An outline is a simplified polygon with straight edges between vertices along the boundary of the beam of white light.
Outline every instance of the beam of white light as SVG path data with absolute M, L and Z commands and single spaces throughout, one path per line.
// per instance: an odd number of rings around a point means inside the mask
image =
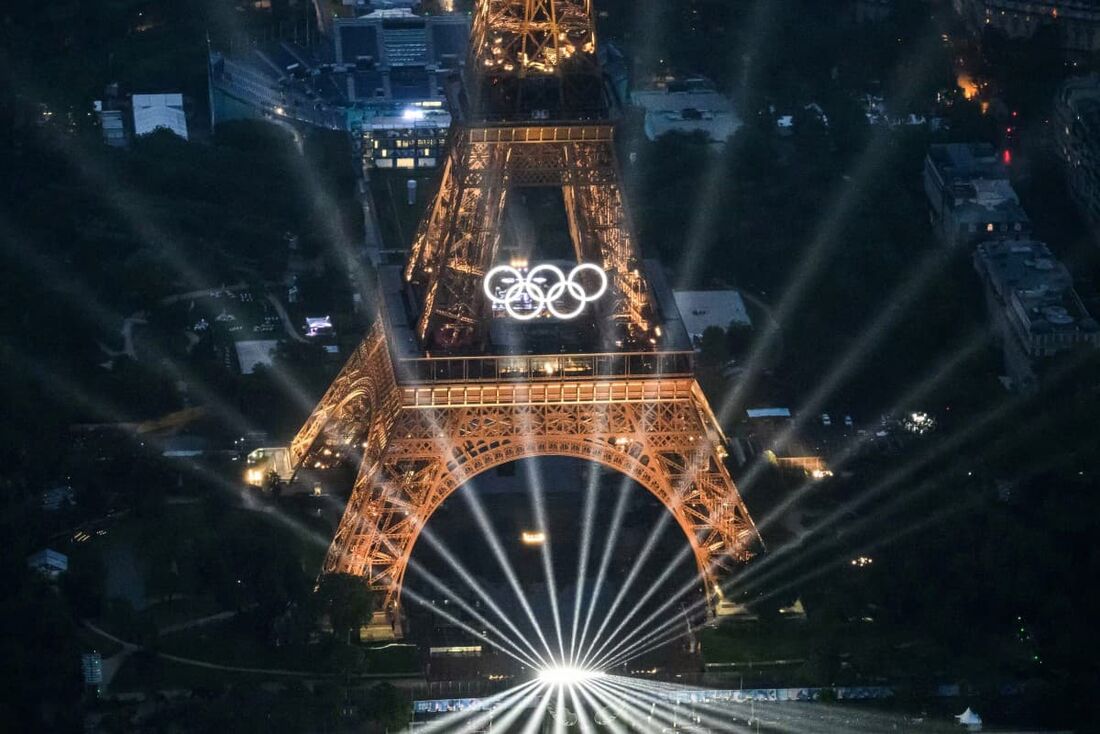
M 881 549 L 932 526 L 936 525 L 951 517 L 980 506 L 982 501 L 975 499 L 968 502 L 952 505 L 924 517 L 919 521 L 906 526 L 886 536 L 860 546 L 858 550 L 854 551 L 854 555 L 865 555 Z M 852 553 L 847 553 L 816 564 L 812 570 L 783 584 L 770 589 L 760 597 L 761 601 L 776 597 L 790 589 L 798 588 L 810 580 L 851 562 Z
M 577 580 L 575 589 L 570 640 L 570 647 L 568 659 L 571 664 L 576 660 L 578 626 L 581 612 L 581 602 L 584 595 L 591 542 L 594 521 L 600 474 L 600 466 L 591 462 L 586 465 L 589 472 L 582 518 L 581 547 L 578 562 Z
M 46 386 L 55 393 L 63 393 L 68 401 L 79 404 L 93 415 L 107 422 L 122 423 L 130 419 L 117 407 L 89 395 L 74 383 L 50 370 L 39 362 L 4 348 L 0 352 L 5 364 L 25 368 L 28 376 Z M 228 481 L 225 477 L 194 461 L 190 460 L 179 464 L 183 468 L 233 497 L 242 501 L 248 509 L 257 510 L 264 516 L 291 530 L 301 539 L 323 548 L 328 548 L 330 540 L 279 509 L 270 505 L 257 503 L 255 498 L 248 492 L 243 492 L 241 487 Z M 148 436 L 143 437 L 127 434 L 127 439 L 133 444 L 157 446 L 159 441 L 154 437 Z
M 542 631 L 541 625 L 536 618 L 519 582 L 518 578 L 503 548 L 498 536 L 481 503 L 477 498 L 473 487 L 469 486 L 462 494 L 475 518 L 478 525 L 489 544 L 493 554 L 505 575 L 516 597 L 524 611 L 532 627 L 546 651 L 547 657 L 552 659 L 553 653 Z
M 119 213 L 135 235 L 144 242 L 156 245 L 157 251 L 191 288 L 200 290 L 211 287 L 217 281 L 191 265 L 194 259 L 184 255 L 174 237 L 139 206 L 140 197 L 119 187 L 117 179 L 106 174 L 102 169 L 101 163 L 62 136 L 55 136 L 54 144 L 65 154 L 110 207 Z M 208 406 L 223 413 L 227 410 L 205 385 L 192 374 L 182 369 L 168 358 L 160 356 L 157 361 L 167 362 L 191 387 L 197 387 L 204 393 L 200 396 Z M 308 410 L 313 408 L 300 384 L 282 373 L 275 377 L 282 387 Z M 231 415 L 234 430 L 241 431 L 243 418 L 238 417 Z
M 450 732 L 455 732 L 460 725 L 475 723 L 468 720 L 476 720 L 478 729 L 491 719 L 496 709 L 501 708 L 509 708 L 515 706 L 516 702 L 538 693 L 540 685 L 537 681 L 528 681 L 492 695 L 481 700 L 479 710 L 472 711 L 468 710 L 452 712 L 429 722 L 416 730 L 422 734 L 432 734 L 445 731 Z
M 542 666 L 549 665 L 548 661 L 543 657 L 529 640 L 519 629 L 508 614 L 502 610 L 492 596 L 488 594 L 481 584 L 466 568 L 442 541 L 435 536 L 425 524 L 422 528 L 420 537 L 427 541 L 451 566 L 465 583 L 474 591 L 490 610 L 494 612 L 504 623 L 513 634 L 525 644 Z
M 3 248 L 15 257 L 20 266 L 32 270 L 42 282 L 50 285 L 52 290 L 83 312 L 90 314 L 106 333 L 111 333 L 125 319 L 104 305 L 85 283 L 67 272 L 61 265 L 48 261 L 33 249 L 22 243 L 22 238 L 14 236 L 0 237 Z M 206 384 L 193 373 L 183 368 L 154 343 L 147 343 L 143 348 L 160 368 L 169 371 L 174 380 L 188 385 L 206 408 L 226 423 L 237 433 L 247 433 L 254 429 L 240 412 L 225 404 Z M 1 222 L 5 234 L 10 234 L 10 228 Z
M 554 726 L 553 727 L 554 734 L 565 734 L 568 712 L 565 702 L 564 686 L 559 685 L 554 687 L 553 695 L 555 696 Z
M 676 625 L 677 620 L 667 620 L 612 658 L 600 662 L 601 666 L 610 669 L 675 640 L 684 635 L 680 630 L 667 631 Z M 864 528 L 893 526 L 889 513 L 904 513 L 913 499 L 936 486 L 938 478 L 931 478 L 922 482 L 875 513 L 849 527 L 849 535 Z M 920 521 L 862 547 L 857 553 L 869 553 L 970 507 L 973 503 L 953 506 L 942 512 L 927 516 Z M 845 553 L 843 557 L 831 559 L 816 565 L 814 570 L 778 587 L 770 588 L 764 599 L 772 597 L 787 590 L 795 588 L 809 580 L 849 561 L 851 553 Z M 761 576 L 752 578 L 746 583 L 743 577 L 725 585 L 727 592 L 736 587 L 743 593 L 751 592 L 769 582 L 772 577 L 786 572 L 790 569 L 781 567 Z M 1029 429 L 1019 440 L 1027 440 L 1027 437 L 1041 432 L 1051 419 L 1049 414 L 1039 421 L 1033 421 Z M 833 538 L 819 544 L 810 551 L 816 554 L 824 553 L 841 542 Z M 1068 459 L 1045 461 L 1028 475 L 1037 475 Z M 955 463 L 956 470 L 975 458 L 970 456 Z M 800 557 L 805 557 L 806 549 L 799 546 Z M 792 566 L 798 559 L 792 559 L 786 566 Z M 637 628 L 645 629 L 645 622 Z
M 792 554 L 795 550 L 804 555 L 804 547 L 791 545 L 778 549 L 751 566 L 735 580 L 739 588 L 751 589 L 755 584 L 745 583 L 750 579 L 757 576 L 763 568 L 769 567 L 779 558 Z M 682 589 L 639 624 L 619 644 L 616 648 L 620 648 L 631 639 L 636 637 L 646 628 L 677 599 L 695 584 L 685 584 Z M 653 629 L 646 635 L 639 637 L 639 643 L 655 637 L 673 625 L 679 624 L 679 620 L 667 620 Z M 847 505 L 842 511 L 838 511 L 814 527 L 811 533 L 826 526 L 832 522 L 832 518 L 843 516 L 848 510 Z M 701 602 L 695 602 L 689 608 L 690 612 L 698 608 Z M 638 643 L 624 649 L 628 650 L 636 647 Z M 672 635 L 669 640 L 674 639 L 677 635 Z M 871 489 L 877 491 L 876 486 Z
M 932 372 L 916 384 L 883 413 L 892 416 L 907 407 L 924 399 L 933 390 L 953 375 L 955 371 L 988 344 L 989 330 L 984 329 L 969 339 L 945 361 L 938 364 Z M 783 516 L 788 509 L 802 499 L 815 485 L 817 480 L 809 478 L 804 481 L 772 510 L 758 519 L 757 528 L 761 531 Z M 843 446 L 835 458 L 830 460 L 830 466 L 835 472 L 847 465 L 847 462 L 872 440 L 873 435 L 870 431 L 857 435 Z
M 124 182 L 107 171 L 103 162 L 83 149 L 77 141 L 61 134 L 53 134 L 50 139 L 51 144 L 66 156 L 93 191 L 112 209 L 116 211 L 130 230 L 140 241 L 155 247 L 155 251 L 194 289 L 202 289 L 216 285 L 217 281 L 194 267 L 193 259 L 185 256 L 176 242 L 176 238 L 157 222 L 145 209 L 142 193 L 124 187 Z
M 668 620 L 668 621 L 654 628 L 641 637 L 630 644 L 605 657 L 600 663 L 612 670 L 624 666 L 631 661 L 639 657 L 662 647 L 686 636 L 689 632 L 682 625 L 682 620 Z
M 619 722 L 619 715 L 609 703 L 597 699 L 594 693 L 594 687 L 584 686 L 577 686 L 576 691 L 593 712 L 593 719 L 598 726 L 603 726 L 611 730 L 612 734 L 628 734 L 625 728 Z M 611 712 L 610 716 L 605 715 L 601 720 L 600 712 Z
M 587 710 L 578 694 L 578 690 L 583 686 L 569 686 L 567 691 L 572 708 L 576 713 L 578 718 L 578 724 L 581 734 L 596 734 Z
M 459 726 L 452 725 L 445 727 L 445 734 L 477 734 L 490 730 L 508 731 L 509 724 L 519 717 L 540 693 L 541 688 L 536 682 L 529 682 L 535 684 L 529 688 L 525 685 L 520 695 L 513 695 L 508 699 L 497 702 L 487 707 L 482 703 L 482 710 L 476 716 L 469 718 Z
M 960 451 L 963 446 L 977 434 L 992 426 L 1002 425 L 1005 418 L 1015 409 L 1026 403 L 1026 398 L 1018 395 L 1005 400 L 974 418 L 965 426 L 942 440 L 932 448 L 908 463 L 898 468 L 842 506 L 830 513 L 805 531 L 806 536 L 812 536 L 824 528 L 843 519 L 847 514 L 862 507 L 888 490 L 903 483 L 924 467 L 946 454 Z M 769 554 L 746 571 L 745 579 L 752 578 L 800 548 L 790 545 Z M 1064 375 L 1065 371 L 1059 371 L 1059 375 Z
M 474 721 L 462 731 L 467 732 L 478 732 L 493 731 L 508 732 L 517 719 L 529 714 L 528 708 L 543 691 L 543 687 L 532 681 L 535 685 L 519 700 L 514 700 L 497 705 L 485 715 Z
M 635 625 L 631 631 L 621 639 L 616 646 L 616 650 L 622 647 L 640 634 L 679 600 L 685 594 L 698 585 L 699 579 L 693 576 L 689 581 L 684 584 L 641 622 Z M 706 604 L 710 592 L 708 588 L 702 598 L 690 604 L 683 610 L 687 614 Z M 669 627 L 680 624 L 682 620 L 678 615 L 662 621 L 655 629 L 658 632 Z M 709 570 L 713 572 L 717 567 L 713 561 Z M 655 633 L 651 631 L 648 636 Z
M 866 190 L 878 180 L 878 171 L 889 162 L 893 146 L 893 135 L 888 131 L 873 132 L 869 144 L 861 154 L 851 174 L 845 177 L 846 184 L 839 187 L 833 200 L 821 210 L 827 215 L 820 224 L 807 252 L 801 257 L 779 303 L 774 310 L 776 324 L 783 324 L 790 320 L 797 309 L 812 290 L 813 281 L 819 276 L 824 263 L 836 246 L 843 241 L 843 232 L 848 220 L 855 212 Z M 719 426 L 728 423 L 731 411 L 741 404 L 754 386 L 764 360 L 775 341 L 778 329 L 771 329 L 754 345 L 746 361 L 744 376 L 733 388 L 718 411 Z M 898 81 L 895 97 L 900 100 L 908 99 L 916 93 L 920 84 L 933 72 L 934 46 L 940 42 L 938 38 L 930 37 L 920 47 L 916 48 L 907 63 L 899 65 L 899 72 L 904 69 L 916 69 L 916 73 Z
M 940 479 L 936 476 L 925 480 L 877 510 L 874 514 L 848 526 L 847 538 L 863 530 L 897 526 L 894 515 L 903 520 L 907 518 L 908 507 L 913 501 L 938 485 Z M 976 507 L 982 501 L 978 498 L 966 502 L 949 506 L 946 510 L 923 517 L 920 521 L 903 526 L 892 534 L 879 538 L 855 551 L 856 555 L 865 554 L 896 541 L 951 515 Z M 764 598 L 773 596 L 819 575 L 829 568 L 849 562 L 852 553 L 846 553 L 843 557 L 837 558 L 827 566 L 816 564 L 813 571 L 779 587 L 770 589 Z M 1024 482 L 1047 471 L 1072 462 L 1071 456 L 1055 457 L 1030 467 L 1029 471 L 1019 476 L 1017 480 Z M 1047 413 L 1039 420 L 1032 423 L 1027 431 L 1019 435 L 1016 440 L 1024 443 L 1040 433 L 1053 422 L 1053 417 Z M 835 538 L 830 538 L 819 543 L 809 550 L 815 554 L 830 552 L 845 541 Z M 969 457 L 958 460 L 944 473 L 959 471 L 973 459 L 982 460 L 984 453 L 976 457 Z M 767 576 L 751 579 L 745 586 L 745 591 L 751 591 L 770 581 Z M 787 568 L 772 570 L 771 576 L 790 571 L 797 559 L 791 559 Z
M 886 300 L 891 306 L 880 310 L 845 353 L 824 376 L 791 421 L 774 437 L 768 448 L 774 450 L 781 449 L 802 427 L 805 423 L 813 418 L 845 380 L 861 366 L 868 355 L 902 318 L 916 299 L 942 271 L 943 264 L 951 253 L 941 248 L 928 253 Z M 758 476 L 771 465 L 766 461 L 758 460 L 737 484 L 743 493 L 749 493 Z
M 555 665 L 550 667 L 543 668 L 538 671 L 538 680 L 544 684 L 556 686 L 568 686 L 579 685 L 591 680 L 607 675 L 603 670 L 566 665 Z
M 640 598 L 635 602 L 616 628 L 606 637 L 602 645 L 586 658 L 592 660 L 593 667 L 604 667 L 600 654 L 611 644 L 616 640 L 617 636 L 629 622 L 644 606 L 647 601 L 658 591 L 662 589 L 669 576 L 693 553 L 693 548 L 689 544 L 676 554 L 663 571 Z M 617 648 L 613 648 L 607 652 L 609 656 Z
M 978 507 L 981 502 L 979 498 L 967 502 L 949 506 L 933 514 L 924 516 L 920 521 L 905 526 L 888 536 L 882 537 L 863 545 L 858 549 L 816 564 L 814 569 L 779 586 L 770 589 L 756 600 L 760 602 L 775 597 L 789 590 L 798 588 L 806 582 L 850 562 L 851 555 L 869 554 L 953 516 Z M 627 662 L 682 637 L 686 633 L 677 630 L 661 635 L 659 627 L 657 632 L 651 633 L 614 659 L 603 664 L 609 669 Z M 1028 476 L 1036 476 L 1066 460 L 1050 460 L 1035 468 Z M 898 500 L 890 505 L 899 511 L 905 509 L 897 506 L 907 504 L 915 494 L 910 492 L 903 500 Z M 920 493 L 935 485 L 935 480 L 930 479 L 918 486 L 914 493 Z M 889 526 L 890 522 L 876 515 L 874 526 Z M 872 525 L 870 517 L 863 525 Z M 703 628 L 697 625 L 696 630 Z M 759 582 L 750 586 L 758 586 Z
M 646 730 L 655 730 L 653 719 L 657 719 L 658 727 L 662 722 L 664 727 L 676 730 L 704 722 L 709 727 L 716 727 L 718 731 L 729 732 L 737 731 L 730 722 L 713 719 L 707 722 L 692 706 L 686 707 L 692 712 L 687 717 L 681 707 L 638 686 L 629 686 L 619 681 L 628 680 L 617 677 L 595 682 L 592 686 L 609 698 L 625 702 L 643 711 L 649 710 L 647 716 L 649 720 Z
M 668 723 L 670 727 L 677 728 L 699 724 L 718 732 L 751 732 L 754 704 L 729 702 L 724 705 L 693 702 L 677 702 L 675 695 L 677 690 L 688 691 L 688 687 L 644 682 L 629 678 L 617 677 L 602 683 L 604 695 L 619 700 L 625 700 L 641 708 L 649 707 L 654 716 Z M 778 705 L 768 710 L 770 732 L 778 725 L 780 731 L 800 734 L 811 729 L 805 716 L 781 714 Z M 745 725 L 729 720 L 734 715 L 744 717 Z M 831 729 L 827 731 L 851 731 L 848 729 Z M 783 704 L 790 706 L 797 704 Z
M 496 711 L 492 712 L 492 716 L 488 722 L 490 731 L 510 732 L 512 726 L 520 717 L 529 715 L 528 708 L 539 695 L 546 689 L 535 681 L 531 682 L 536 684 L 522 700 L 505 706 L 498 706 Z M 473 730 L 479 732 L 485 731 L 483 723 L 479 728 Z M 496 718 L 500 714 L 500 719 Z
M 815 703 L 731 701 L 683 702 L 698 713 L 704 725 L 715 727 L 720 731 L 728 731 L 728 719 L 731 714 L 747 718 L 753 716 L 756 702 L 766 714 L 769 727 L 798 734 L 807 731 L 833 731 L 878 733 L 897 729 L 903 718 L 870 710 L 864 707 L 856 708 L 846 707 L 833 703 Z M 641 696 L 643 700 L 657 700 L 668 706 L 675 706 L 676 695 L 698 690 L 682 684 L 614 676 L 600 682 L 625 696 Z M 942 728 L 933 724 L 933 731 L 954 731 L 957 727 L 945 724 Z
M 607 696 L 626 701 L 642 710 L 649 709 L 649 717 L 658 719 L 673 730 L 703 722 L 702 717 L 693 711 L 694 716 L 687 716 L 689 721 L 682 721 L 683 712 L 680 707 L 660 696 L 638 685 L 627 685 L 615 679 L 610 679 L 593 686 Z M 730 732 L 735 731 L 730 722 L 705 722 L 711 726 L 718 724 L 718 731 Z
M 616 545 L 629 499 L 631 479 L 624 474 L 619 487 L 619 492 L 613 512 L 610 529 L 607 535 L 595 583 L 585 616 L 585 620 L 578 645 L 578 649 L 583 650 L 592 618 L 600 597 L 613 550 Z
M 748 732 L 753 730 L 751 723 L 755 717 L 755 702 L 705 702 L 677 701 L 677 694 L 698 690 L 684 685 L 615 676 L 601 683 L 610 696 L 626 699 L 639 706 L 652 706 L 656 714 L 681 727 L 684 723 L 680 719 L 686 709 L 692 725 L 698 723 L 709 729 L 724 732 Z M 867 730 L 860 726 L 836 726 L 843 721 L 820 703 L 814 711 L 795 703 L 777 703 L 765 709 L 766 704 L 761 701 L 761 708 L 767 711 L 769 730 L 802 734 L 807 731 L 881 732 L 892 729 L 898 720 L 894 719 L 878 724 L 878 728 Z M 734 716 L 744 719 L 745 725 L 729 720 Z
M 588 695 L 612 711 L 616 718 L 616 725 L 620 719 L 630 727 L 629 731 L 622 725 L 618 725 L 618 731 L 646 732 L 662 730 L 661 724 L 653 721 L 654 708 L 616 694 L 609 689 L 593 684 L 582 688 L 581 692 Z
M 317 173 L 317 169 L 310 157 L 302 154 L 300 134 L 292 127 L 292 135 L 298 148 L 297 154 L 287 155 L 285 159 L 298 174 L 291 179 L 300 183 L 302 192 L 314 211 L 314 221 L 318 222 L 325 236 L 321 239 L 335 256 L 335 261 L 342 265 L 353 293 L 358 293 L 362 303 L 373 303 L 373 281 L 365 269 L 361 255 L 356 251 L 355 240 L 344 226 L 345 218 L 335 195 Z
M 543 489 L 541 473 L 538 467 L 538 458 L 524 462 L 523 466 L 528 478 L 528 490 L 534 512 L 537 527 L 547 535 L 539 548 L 547 584 L 547 591 L 558 644 L 559 654 L 558 660 L 562 661 L 566 659 L 564 639 L 557 593 L 557 588 L 552 559 L 552 541 L 551 534 L 547 532 L 548 526 L 545 508 L 545 497 Z M 532 436 L 532 431 L 526 431 L 525 436 Z
M 544 685 L 539 688 L 543 695 L 536 709 L 528 720 L 527 725 L 523 730 L 522 734 L 538 734 L 541 730 L 551 698 L 551 690 Z
M 946 440 L 930 452 L 899 468 L 843 507 L 835 511 L 808 530 L 807 534 L 812 535 L 836 521 L 855 508 L 859 507 L 890 488 L 900 483 L 931 461 L 946 452 L 955 450 L 976 432 L 992 425 L 997 425 L 1013 409 L 1025 404 L 1026 400 L 1020 396 L 1014 396 L 980 415 L 964 429 Z M 745 569 L 733 583 L 739 586 L 743 584 L 748 588 L 762 573 L 793 552 L 806 553 L 803 547 L 785 546 L 765 556 Z M 1058 382 L 1072 372 L 1072 364 L 1066 363 L 1049 376 L 1052 381 Z M 646 626 L 670 605 L 667 601 L 662 607 L 636 627 L 633 636 Z M 773 569 L 768 575 L 778 572 Z M 698 608 L 697 602 L 691 608 Z M 668 623 L 657 628 L 667 627 Z M 733 584 L 727 584 L 727 589 Z
M 465 612 L 482 625 L 485 630 L 494 634 L 500 642 L 495 645 L 499 647 L 501 642 L 508 646 L 518 655 L 528 662 L 526 663 L 534 668 L 548 664 L 535 652 L 534 657 L 511 638 L 506 635 L 494 624 L 453 591 L 447 584 L 429 571 L 420 563 L 410 558 L 408 564 L 412 569 L 445 595 Z M 526 639 L 521 636 L 518 638 L 530 647 Z
M 605 615 L 603 621 L 595 633 L 589 646 L 589 650 L 594 649 L 602 634 L 633 584 L 654 548 L 664 529 L 672 516 L 670 510 L 662 512 L 653 529 L 649 535 L 611 606 Z M 582 658 L 581 665 L 587 665 L 590 655 L 586 653 Z
M 525 659 L 507 649 L 500 646 L 480 631 L 475 629 L 451 613 L 440 608 L 429 600 L 422 597 L 414 591 L 406 587 L 402 590 L 403 595 L 418 603 L 423 607 L 452 623 L 511 657 L 525 667 L 531 665 L 530 659 Z

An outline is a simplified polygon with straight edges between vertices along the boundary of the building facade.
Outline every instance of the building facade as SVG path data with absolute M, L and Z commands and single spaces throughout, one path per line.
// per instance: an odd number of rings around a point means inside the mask
M 465 65 L 470 19 L 464 14 L 416 15 L 406 7 L 378 10 L 359 17 L 337 17 L 329 22 L 330 43 L 308 48 L 280 42 L 229 55 L 215 52 L 210 55 L 210 83 L 213 123 L 240 118 L 262 118 L 350 131 L 360 147 L 364 168 L 432 168 L 440 162 L 451 121 L 446 88 Z
M 1063 50 L 1085 54 L 1100 50 L 1100 0 L 954 0 L 955 10 L 964 20 L 972 33 L 979 34 L 988 28 L 994 28 L 1010 38 L 1031 38 L 1041 27 L 1051 27 L 1057 30 Z
M 1092 227 L 1094 232 L 1100 230 L 1100 74 L 1070 79 L 1059 90 L 1056 101 L 1053 128 L 1055 145 L 1064 167 L 1069 189 L 1076 203 Z
M 1008 179 L 1008 172 L 991 144 L 939 144 L 931 146 L 925 160 L 923 182 L 930 209 L 932 223 L 940 239 L 949 246 L 967 246 L 987 239 L 1024 239 L 1031 231 L 1030 221 Z
M 459 14 L 419 16 L 402 9 L 376 11 L 360 18 L 338 19 L 334 22 L 335 61 L 347 71 L 347 127 L 361 142 L 364 167 L 409 168 L 434 167 L 441 160 L 451 119 L 446 98 L 448 81 L 464 67 L 469 29 L 467 16 Z
M 1100 326 L 1088 312 L 1074 288 L 1072 277 L 1064 264 L 1056 259 L 1044 243 L 1029 240 L 1015 241 L 986 241 L 975 248 L 974 265 L 984 284 L 987 306 L 1004 350 L 1006 372 L 1016 388 L 1026 392 L 1037 386 L 1037 361 L 1080 347 L 1100 348 Z

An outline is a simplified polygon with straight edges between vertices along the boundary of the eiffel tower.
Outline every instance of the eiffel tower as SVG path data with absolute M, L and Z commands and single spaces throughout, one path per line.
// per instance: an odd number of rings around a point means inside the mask
M 433 512 L 463 483 L 491 468 L 526 457 L 556 454 L 594 461 L 625 474 L 657 496 L 676 519 L 690 544 L 710 602 L 722 575 L 750 557 L 759 537 L 724 463 L 726 440 L 693 373 L 693 350 L 660 267 L 639 257 L 617 171 L 611 108 L 598 62 L 590 0 L 480 0 L 476 9 L 464 82 L 452 100 L 455 123 L 434 203 L 421 222 L 406 266 L 379 269 L 379 317 L 288 447 L 291 470 L 324 471 L 342 462 L 358 462 L 358 476 L 322 570 L 356 575 L 385 596 L 382 608 L 399 636 L 401 586 L 414 544 Z M 558 188 L 577 263 L 591 264 L 566 284 L 558 266 L 499 268 L 504 212 L 508 198 L 529 187 Z

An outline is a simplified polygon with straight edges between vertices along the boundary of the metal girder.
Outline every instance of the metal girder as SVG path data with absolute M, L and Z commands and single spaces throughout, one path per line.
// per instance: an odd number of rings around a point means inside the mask
M 569 61 L 582 60 L 595 64 L 595 36 L 590 0 L 480 0 L 473 24 L 470 51 L 472 62 L 479 73 L 499 77 L 555 74 Z
M 421 221 L 404 277 L 424 286 L 423 307 L 416 331 L 426 347 L 466 346 L 475 342 L 483 322 L 487 302 L 481 295 L 481 279 L 495 261 L 507 191 L 514 186 L 561 186 L 578 260 L 598 262 L 612 278 L 610 317 L 621 326 L 621 341 L 648 346 L 653 334 L 650 299 L 619 183 L 613 144 L 613 128 L 608 125 L 561 125 L 544 127 L 528 125 L 520 127 L 466 128 L 456 131 L 431 212 Z
M 398 381 L 389 351 L 383 314 L 327 391 L 290 446 L 293 467 L 325 468 L 349 457 L 361 462 L 351 496 L 324 563 L 324 571 L 355 574 L 385 594 L 385 610 L 396 612 L 411 550 L 430 515 L 464 482 L 493 467 L 525 457 L 559 455 L 595 461 L 630 476 L 662 501 L 685 533 L 708 591 L 727 564 L 747 560 L 759 536 L 725 464 L 725 439 L 697 382 L 690 376 L 639 375 L 578 377 L 560 381 L 442 382 Z M 617 322 L 623 343 L 648 349 L 655 343 L 648 286 L 638 267 L 638 254 L 618 178 L 611 125 L 576 123 L 469 125 L 455 129 L 432 209 L 420 223 L 404 277 L 422 287 L 423 307 L 417 330 L 425 347 L 461 341 L 469 348 L 483 323 L 485 299 L 480 296 L 481 279 L 495 258 L 507 190 L 513 186 L 561 186 L 577 260 L 599 263 L 610 276 L 613 298 L 603 314 Z M 481 83 L 566 75 L 596 64 L 590 0 L 479 0 L 470 50 Z M 514 103 L 522 86 L 500 85 L 503 100 Z M 575 93 L 592 94 L 582 82 L 569 88 Z
M 371 430 L 386 430 L 386 437 L 368 437 L 366 444 L 386 446 L 379 459 L 363 462 L 344 515 L 324 564 L 324 571 L 362 575 L 371 586 L 385 593 L 386 610 L 397 609 L 407 562 L 423 525 L 456 488 L 485 470 L 521 458 L 545 455 L 569 456 L 598 462 L 628 475 L 658 497 L 672 513 L 691 544 L 702 579 L 712 588 L 718 574 L 732 562 L 748 560 L 756 537 L 755 526 L 722 461 L 721 435 L 709 422 L 709 409 L 693 381 L 684 380 L 685 385 L 664 394 L 673 396 L 642 401 L 557 401 L 432 406 L 404 403 L 388 427 L 375 423 Z M 522 389 L 513 395 L 530 395 Z
M 401 401 L 386 343 L 383 325 L 379 320 L 355 351 L 325 393 L 290 445 L 290 462 L 295 473 L 301 468 L 326 469 L 349 459 L 372 464 L 383 453 L 390 424 L 397 413 Z

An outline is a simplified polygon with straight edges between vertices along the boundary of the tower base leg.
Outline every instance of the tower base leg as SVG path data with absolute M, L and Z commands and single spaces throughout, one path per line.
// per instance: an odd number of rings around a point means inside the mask
M 359 637 L 361 642 L 372 642 L 391 641 L 403 638 L 404 634 L 401 615 L 396 609 L 394 612 L 378 611 L 372 613 L 371 619 L 367 624 L 360 626 Z

